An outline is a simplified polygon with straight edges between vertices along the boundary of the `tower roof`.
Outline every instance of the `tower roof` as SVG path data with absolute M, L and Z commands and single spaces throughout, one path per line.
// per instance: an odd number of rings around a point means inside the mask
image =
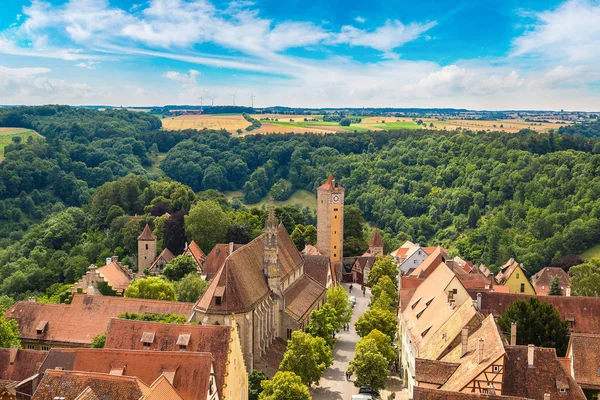
M 342 190 L 342 189 L 337 183 L 333 175 L 334 174 L 329 174 L 329 175 L 325 183 L 318 188 L 320 190 L 325 190 L 327 191 L 337 189 Z
M 138 241 L 153 241 L 157 240 L 157 238 L 153 233 L 148 224 L 146 224 L 144 229 L 142 233 L 137 237 Z
M 379 228 L 375 228 L 375 230 L 371 239 L 370 238 L 369 247 L 383 247 L 383 241 L 378 229 Z

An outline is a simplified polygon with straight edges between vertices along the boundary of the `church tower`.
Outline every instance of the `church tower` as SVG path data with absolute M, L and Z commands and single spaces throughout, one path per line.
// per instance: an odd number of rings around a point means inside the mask
M 343 257 L 343 230 L 344 226 L 343 222 L 344 210 L 344 189 L 340 186 L 331 173 L 326 182 L 317 189 L 317 241 L 316 246 L 318 251 L 323 255 L 327 255 L 334 264 L 339 274 L 338 279 L 341 277 L 341 268 Z
M 137 239 L 138 241 L 138 272 L 142 272 L 146 269 L 149 269 L 156 257 L 157 249 L 157 237 L 153 233 L 148 224 L 147 223 L 143 231 Z
M 275 293 L 279 295 L 280 293 L 280 269 L 278 255 L 277 230 L 278 226 L 274 209 L 273 199 L 271 198 L 269 207 L 268 216 L 265 225 L 265 237 L 263 261 L 263 273 L 267 279 L 269 288 Z
M 375 228 L 375 230 L 372 237 L 369 242 L 369 252 L 371 256 L 383 255 L 383 249 L 384 245 L 383 240 L 379 232 L 378 228 Z

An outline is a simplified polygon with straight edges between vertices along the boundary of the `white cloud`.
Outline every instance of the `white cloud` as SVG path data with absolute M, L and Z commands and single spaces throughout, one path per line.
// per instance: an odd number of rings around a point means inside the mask
M 20 99 L 36 99 L 43 102 L 48 102 L 53 100 L 63 102 L 69 100 L 85 98 L 90 92 L 88 84 L 70 83 L 60 79 L 52 79 L 47 76 L 51 71 L 49 68 L 11 68 L 0 65 L 0 101 L 5 102 L 8 100 L 15 102 Z
M 355 19 L 355 21 L 362 24 L 366 22 L 366 19 L 360 16 L 357 16 Z
M 187 74 L 174 71 L 168 71 L 163 74 L 163 77 L 173 81 L 178 82 L 185 85 L 191 85 L 196 84 L 196 77 L 200 76 L 200 72 L 191 68 Z
M 99 64 L 99 62 L 92 61 L 89 61 L 85 62 L 81 62 L 77 64 L 75 64 L 76 67 L 88 69 L 93 69 L 97 68 L 95 66 Z
M 431 22 L 423 24 L 417 23 L 413 23 L 406 25 L 397 20 L 387 20 L 385 24 L 372 31 L 368 31 L 351 26 L 343 26 L 340 32 L 334 40 L 338 43 L 346 43 L 355 46 L 371 47 L 384 52 L 388 52 L 406 43 L 416 39 L 425 32 L 435 26 L 437 22 Z
M 536 22 L 533 28 L 517 38 L 514 42 L 513 56 L 532 55 L 543 56 L 550 59 L 558 59 L 575 63 L 595 61 L 600 60 L 600 54 L 598 50 L 600 46 L 600 3 L 596 1 L 580 0 L 568 0 L 556 9 L 535 14 Z

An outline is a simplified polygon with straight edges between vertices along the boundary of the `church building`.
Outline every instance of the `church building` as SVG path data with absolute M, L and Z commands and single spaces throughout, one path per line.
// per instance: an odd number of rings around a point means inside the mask
M 194 307 L 193 316 L 189 319 L 204 325 L 218 325 L 229 324 L 233 315 L 238 325 L 244 357 L 248 371 L 258 369 L 270 376 L 274 375 L 283 356 L 286 346 L 286 340 L 290 339 L 292 331 L 306 328 L 311 311 L 323 304 L 326 290 L 324 286 L 304 271 L 305 260 L 294 244 L 284 226 L 276 220 L 273 203 L 271 202 L 265 226 L 264 233 L 248 244 L 232 250 L 227 256 L 213 278 L 207 290 Z

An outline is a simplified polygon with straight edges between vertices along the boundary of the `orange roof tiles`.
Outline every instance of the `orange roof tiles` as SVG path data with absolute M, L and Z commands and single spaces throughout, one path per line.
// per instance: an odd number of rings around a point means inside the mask
M 369 242 L 369 247 L 383 247 L 383 240 L 379 232 L 378 228 L 375 228 L 374 232 Z
M 225 261 L 230 254 L 229 250 L 231 246 L 228 244 L 216 244 L 206 258 L 204 262 L 203 268 L 203 272 L 207 275 L 207 279 L 212 279 L 217 273 L 223 265 Z M 233 252 L 244 246 L 240 244 L 233 244 Z
M 118 293 L 123 293 L 130 285 L 132 281 L 132 276 L 125 271 L 117 262 L 112 262 L 96 270 L 112 288 Z
M 547 295 L 549 291 L 549 287 L 553 278 L 556 276 L 559 276 L 560 284 L 563 288 L 563 294 L 568 286 L 570 285 L 570 278 L 568 274 L 561 268 L 551 267 L 547 267 L 532 276 L 532 282 L 535 287 L 536 294 L 541 295 Z
M 76 346 L 90 346 L 94 336 L 104 333 L 111 319 L 127 312 L 135 313 L 174 314 L 189 316 L 193 313 L 193 303 L 188 303 L 141 299 L 125 298 L 114 296 L 90 296 L 75 294 L 71 304 L 54 304 L 31 302 L 18 302 L 6 312 L 6 318 L 15 319 L 19 324 L 19 331 L 22 340 L 52 342 L 58 344 Z M 48 325 L 43 335 L 37 335 L 36 328 L 41 320 L 47 321 Z
M 37 373 L 39 366 L 47 356 L 47 352 L 43 351 L 20 349 L 16 347 L 11 348 L 0 348 L 0 380 L 7 381 L 21 381 Z
M 172 381 L 172 385 L 185 400 L 205 400 L 208 392 L 211 373 L 212 357 L 210 353 L 159 351 L 142 351 L 103 349 L 51 349 L 40 371 L 42 372 L 60 367 L 68 371 L 91 372 L 108 374 L 117 368 L 122 369 L 122 375 L 129 377 L 136 377 L 143 382 L 154 382 L 163 374 Z
M 427 277 L 446 260 L 448 256 L 442 247 L 438 247 L 428 255 L 428 256 L 414 271 L 409 274 L 409 276 L 419 277 L 423 274 L 423 277 Z
M 308 275 L 324 287 L 326 287 L 328 282 L 328 277 L 330 273 L 331 269 L 331 264 L 329 256 L 317 255 L 311 256 L 304 256 L 304 273 Z
M 195 241 L 192 240 L 192 241 L 184 252 L 185 253 L 183 254 L 190 255 L 196 260 L 197 264 L 201 266 L 203 265 L 206 258 L 205 254 Z
M 142 241 L 153 241 L 157 240 L 156 234 L 155 236 L 147 223 L 142 232 L 138 237 L 137 240 Z
M 218 390 L 221 395 L 226 371 L 226 363 L 228 359 L 229 341 L 231 337 L 231 326 L 213 326 L 178 324 L 169 324 L 131 320 L 119 319 L 111 319 L 107 332 L 105 348 L 110 349 L 137 350 L 144 350 L 144 345 L 140 339 L 145 332 L 153 332 L 154 338 L 149 350 L 156 351 L 179 351 L 181 343 L 186 345 L 185 352 L 203 352 L 210 353 L 213 357 Z M 184 340 L 180 342 L 182 336 Z
M 325 183 L 317 188 L 320 190 L 332 190 L 334 187 L 334 178 L 332 174 L 329 174 L 329 175 Z
M 524 397 L 519 397 L 499 395 L 481 394 L 477 393 L 457 392 L 435 389 L 420 387 L 414 387 L 413 392 L 413 400 L 471 400 L 475 399 L 484 400 L 524 400 Z
M 312 309 L 314 304 L 324 297 L 325 293 L 325 287 L 321 285 L 316 281 L 306 274 L 303 274 L 291 285 L 284 292 L 286 305 L 285 312 L 297 321 L 300 321 L 306 318 Z
M 503 284 L 512 274 L 516 268 L 520 266 L 524 270 L 523 266 L 518 263 L 517 261 L 512 258 L 510 258 L 504 265 L 500 267 L 500 271 L 495 277 L 498 284 Z
M 600 358 L 600 334 L 594 334 L 572 333 L 567 351 L 567 355 L 572 366 L 575 380 L 585 389 L 600 390 Z M 568 371 L 572 370 L 569 367 Z

